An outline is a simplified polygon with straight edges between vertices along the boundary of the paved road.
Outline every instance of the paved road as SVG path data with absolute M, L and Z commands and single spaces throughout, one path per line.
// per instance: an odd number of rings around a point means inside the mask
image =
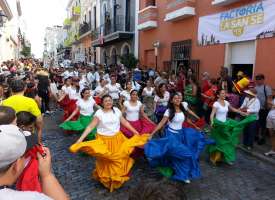
M 91 174 L 95 160 L 90 157 L 85 157 L 78 155 L 74 155 L 68 152 L 68 147 L 77 139 L 78 135 L 66 135 L 56 126 L 60 121 L 60 114 L 55 115 L 45 118 L 45 129 L 43 139 L 45 144 L 51 148 L 53 159 L 53 169 L 56 175 L 61 182 L 65 189 L 73 200 L 126 200 L 130 189 L 134 187 L 143 180 L 157 181 L 163 179 L 156 170 L 150 168 L 147 164 L 145 160 L 139 160 L 134 167 L 131 180 L 118 190 L 110 194 L 103 186 L 93 179 L 91 179 Z M 190 185 L 185 185 L 181 183 L 176 183 L 185 189 L 188 199 L 193 200 L 275 200 L 275 167 L 262 162 L 242 152 L 238 152 L 238 162 L 233 166 L 228 166 L 212 167 L 202 158 L 201 164 L 203 176 L 202 179 L 194 181 Z

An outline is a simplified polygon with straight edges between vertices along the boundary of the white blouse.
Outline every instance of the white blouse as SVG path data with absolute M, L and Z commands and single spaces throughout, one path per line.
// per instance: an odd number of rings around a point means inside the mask
M 130 99 L 130 92 L 126 91 L 128 90 L 123 90 L 120 94 L 121 97 L 122 95 L 125 99 L 125 100 L 129 101 Z
M 137 104 L 135 106 L 131 105 L 132 104 L 128 101 L 125 101 L 124 104 L 123 104 L 126 109 L 126 119 L 129 121 L 135 121 L 139 120 L 139 116 L 141 107 L 142 107 L 142 103 L 139 101 L 137 101 Z
M 153 96 L 154 88 L 152 87 L 151 86 L 149 90 L 146 86 L 143 90 L 144 97 L 145 96 Z
M 183 112 L 178 112 L 180 113 L 175 113 L 175 115 L 172 120 L 168 122 L 168 125 L 171 129 L 176 130 L 181 130 L 182 128 L 183 123 L 185 120 L 185 116 Z M 188 103 L 186 102 L 182 102 L 182 104 L 185 110 L 188 110 Z M 170 113 L 169 110 L 170 109 L 167 109 L 164 114 L 164 116 L 169 118 Z
M 244 101 L 240 108 L 242 109 L 245 108 L 248 110 L 246 111 L 257 116 L 257 120 L 259 117 L 260 106 L 260 102 L 258 98 L 255 98 L 249 99 L 247 96 L 244 100 Z
M 72 100 L 76 100 L 80 99 L 80 93 L 76 91 L 76 89 L 71 87 L 69 90 L 68 94 L 70 99 Z
M 113 136 L 117 134 L 120 130 L 120 119 L 122 115 L 121 111 L 118 108 L 114 107 L 113 110 L 109 111 L 110 112 L 105 112 L 101 109 L 99 109 L 95 114 L 95 118 L 96 116 L 99 120 L 99 122 L 97 126 L 97 130 L 98 134 L 106 136 Z
M 80 109 L 80 114 L 86 116 L 91 116 L 93 114 L 94 110 L 93 107 L 94 109 L 95 102 L 93 98 L 91 97 L 87 100 L 82 99 L 82 98 L 77 101 L 76 104 Z
M 113 99 L 119 99 L 119 94 L 121 90 L 121 87 L 119 83 L 115 83 L 117 84 L 112 85 L 114 84 L 109 84 L 105 87 L 108 89 L 109 94 L 112 98 Z
M 165 91 L 163 98 L 161 98 L 157 95 L 155 95 L 154 102 L 158 103 L 156 104 L 158 105 L 167 106 L 169 101 L 170 95 L 171 94 L 167 91 Z
M 222 105 L 217 101 L 213 104 L 213 107 L 217 109 L 215 117 L 216 119 L 222 122 L 225 122 L 227 118 L 227 114 L 229 110 L 229 105 L 231 104 L 227 101 L 225 101 L 225 105 L 224 106 Z

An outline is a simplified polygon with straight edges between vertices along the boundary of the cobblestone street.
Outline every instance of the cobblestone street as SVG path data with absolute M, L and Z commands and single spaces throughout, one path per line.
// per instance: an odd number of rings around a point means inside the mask
M 44 137 L 43 135 L 44 144 L 51 148 L 53 159 L 53 164 L 54 172 L 73 200 L 91 200 L 95 199 L 106 200 L 122 200 L 127 199 L 129 190 L 134 187 L 143 180 L 151 180 L 156 181 L 164 178 L 155 170 L 149 168 L 145 160 L 139 160 L 134 167 L 131 180 L 126 183 L 122 188 L 111 193 L 95 180 L 91 178 L 91 173 L 93 169 L 95 158 L 87 157 L 72 154 L 68 151 L 68 147 L 77 139 L 78 135 L 65 135 L 57 126 L 60 117 L 59 114 L 45 117 Z M 182 185 L 185 189 L 188 199 L 195 200 L 270 200 L 274 199 L 275 193 L 275 167 L 257 160 L 242 152 L 238 152 L 237 161 L 234 166 L 229 166 L 211 167 L 203 157 L 201 163 L 203 178 L 195 181 L 188 185 L 178 184 Z

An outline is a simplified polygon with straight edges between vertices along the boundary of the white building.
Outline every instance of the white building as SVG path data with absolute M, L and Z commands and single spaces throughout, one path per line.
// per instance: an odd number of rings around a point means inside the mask
M 64 30 L 62 26 L 55 26 L 51 27 L 47 27 L 45 31 L 44 44 L 44 65 L 47 66 L 50 64 L 54 64 L 57 65 L 58 61 L 58 57 L 57 52 L 58 48 L 62 45 L 67 35 L 66 31 Z
M 22 22 L 21 18 L 22 14 L 20 3 L 20 0 L 13 1 L 9 1 L 10 3 L 9 5 L 7 1 L 8 0 L 0 0 L 0 16 L 0 29 L 0 63 L 4 61 L 13 59 L 15 60 L 19 58 L 20 56 L 21 47 L 21 43 L 18 36 L 19 31 L 19 27 L 22 31 Z

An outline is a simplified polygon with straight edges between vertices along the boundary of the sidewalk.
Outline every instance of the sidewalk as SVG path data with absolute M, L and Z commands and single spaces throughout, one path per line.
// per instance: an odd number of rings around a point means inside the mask
M 264 153 L 269 151 L 271 148 L 270 140 L 271 139 L 267 138 L 267 144 L 262 145 L 258 145 L 257 143 L 254 144 L 254 148 L 252 150 L 248 150 L 241 145 L 238 146 L 238 148 L 250 155 L 262 161 L 266 162 L 275 166 L 275 156 L 265 156 Z

